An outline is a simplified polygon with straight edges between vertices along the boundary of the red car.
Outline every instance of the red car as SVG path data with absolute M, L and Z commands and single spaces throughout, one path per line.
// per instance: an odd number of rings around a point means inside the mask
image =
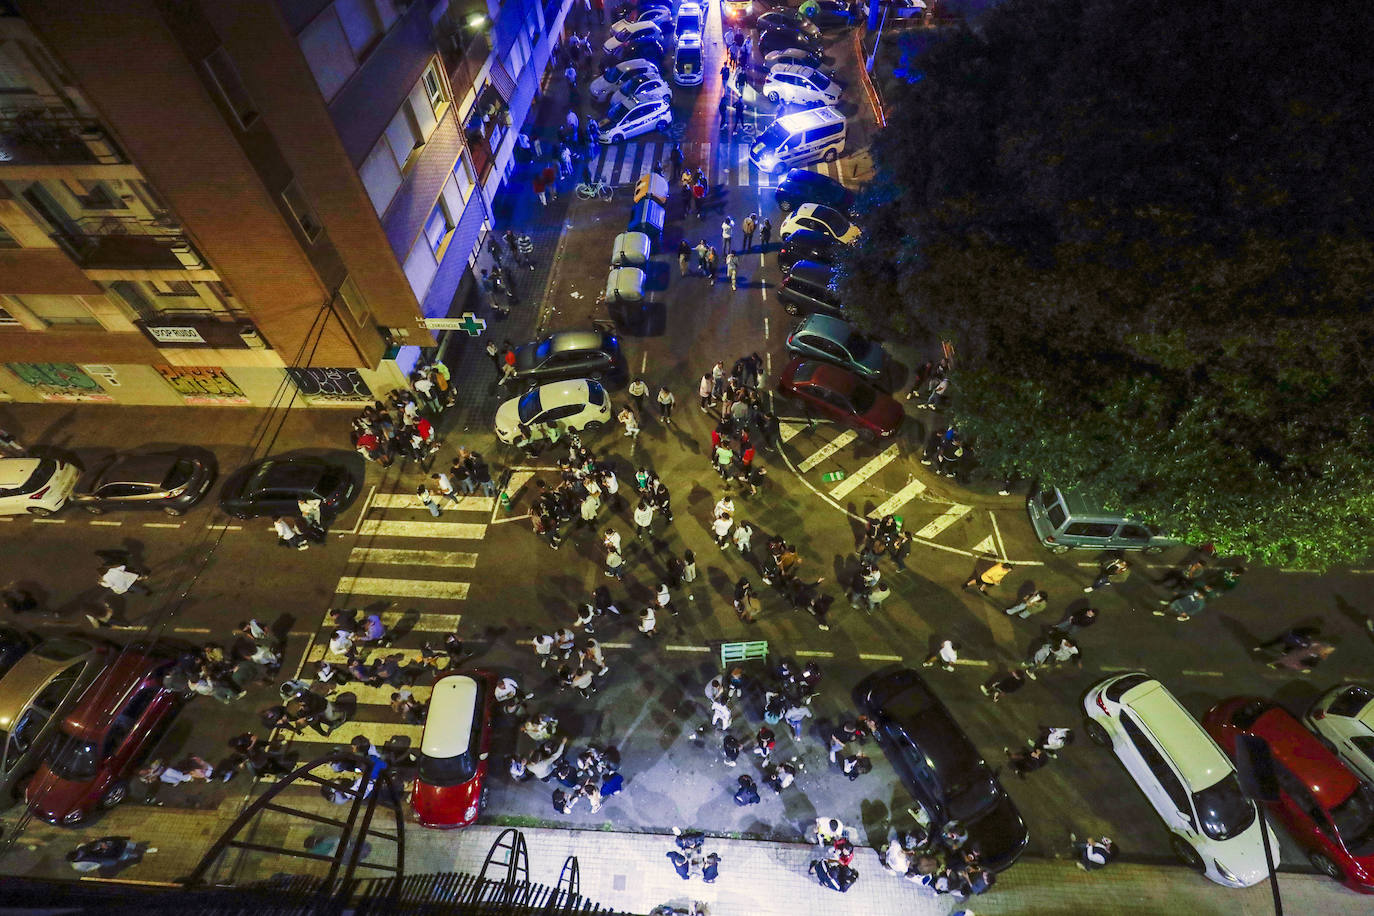
M 174 660 L 130 650 L 119 656 L 94 680 L 65 716 L 40 768 L 28 786 L 26 800 L 32 813 L 48 822 L 69 825 L 83 821 L 98 808 L 112 808 L 127 797 L 128 781 L 171 723 L 182 702 L 176 692 L 162 687 L 162 678 Z
M 1238 734 L 1258 736 L 1269 745 L 1276 767 L 1281 799 L 1266 804 L 1269 815 L 1282 824 L 1315 868 L 1360 893 L 1374 893 L 1374 789 L 1360 781 L 1334 753 L 1287 711 L 1266 699 L 1240 696 L 1223 701 L 1209 710 L 1202 720 L 1206 730 L 1233 759 Z
M 876 389 L 852 372 L 820 362 L 798 358 L 793 360 L 783 369 L 778 382 L 778 391 L 785 396 L 802 402 L 805 406 L 826 417 L 856 429 L 865 438 L 887 438 L 895 435 L 905 418 L 904 409 L 894 398 Z
M 411 796 L 411 805 L 421 826 L 446 829 L 466 826 L 474 822 L 479 811 L 491 741 L 491 720 L 494 704 L 492 675 L 484 671 L 474 671 L 467 674 L 445 676 L 434 684 L 425 726 L 421 737 L 418 773 Z

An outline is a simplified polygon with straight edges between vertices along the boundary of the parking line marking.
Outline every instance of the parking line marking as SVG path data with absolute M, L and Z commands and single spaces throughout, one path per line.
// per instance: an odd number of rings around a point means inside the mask
M 40 524 L 65 524 L 68 519 L 54 518 L 46 518 L 36 517 L 32 519 L 32 522 Z
M 989 509 L 989 515 L 993 531 L 993 535 L 996 540 L 997 548 L 997 555 L 1001 557 L 1007 556 L 1000 532 L 995 513 Z
M 1219 677 L 1223 677 L 1225 676 L 1223 672 L 1215 671 L 1204 671 L 1184 669 L 1181 673 L 1185 675 L 1194 676 Z
M 632 647 L 632 644 L 628 643 L 616 643 L 604 642 L 600 644 L 602 649 L 628 649 Z
M 340 578 L 336 587 L 336 595 L 367 595 L 460 600 L 466 599 L 470 584 L 465 582 L 451 582 L 435 580 L 396 579 L 372 577 L 356 577 L 346 576 Z
M 898 456 L 899 450 L 898 444 L 894 443 L 885 450 L 872 458 L 854 473 L 838 483 L 830 491 L 831 498 L 842 499 L 869 479 Z
M 157 528 L 180 528 L 182 523 L 143 523 L 142 527 Z
M 410 565 L 455 568 L 474 568 L 479 557 L 475 553 L 429 550 L 395 549 L 360 547 L 355 547 L 350 551 L 349 562 L 359 564 Z
M 697 646 L 666 645 L 664 648 L 669 651 L 692 652 L 711 652 L 711 647 Z
M 360 535 L 370 537 L 442 538 L 478 540 L 485 536 L 486 524 L 472 523 L 419 522 L 411 521 L 391 521 L 368 519 L 360 526 Z
M 1105 665 L 1099 666 L 1099 670 L 1110 673 L 1133 671 L 1138 670 L 1138 667 L 1124 666 L 1110 666 Z
M 799 471 L 806 472 L 820 464 L 856 439 L 858 434 L 853 430 L 846 429 L 823 447 L 802 461 L 798 466 Z
M 207 634 L 213 631 L 208 628 L 174 628 L 171 632 L 178 633 L 186 633 Z
M 833 658 L 835 652 L 820 650 L 795 650 L 792 654 L 798 657 L 812 657 Z
M 124 523 L 120 521 L 100 520 L 92 520 L 88 523 L 94 526 L 106 526 L 115 527 L 120 526 Z
M 973 659 L 957 658 L 953 664 L 960 665 L 986 667 L 990 666 L 990 662 L 985 660 L 977 659 Z
M 352 739 L 360 735 L 367 738 L 376 747 L 384 746 L 394 737 L 408 738 L 412 748 L 419 748 L 423 726 L 380 722 L 366 722 L 350 720 L 326 737 L 308 729 L 301 734 L 292 737 L 292 744 L 313 743 L 347 746 Z
M 954 504 L 948 509 L 917 532 L 915 536 L 924 539 L 932 539 L 972 511 L 972 506 Z
M 807 428 L 807 424 L 801 423 L 779 422 L 779 433 L 781 442 L 785 443 Z
M 886 661 L 902 661 L 902 657 L 898 655 L 879 654 L 867 653 L 860 653 L 859 658 L 863 660 Z
M 894 514 L 897 510 L 926 490 L 926 484 L 913 478 L 896 493 L 870 513 L 870 517 L 879 519 L 886 516 Z
M 443 511 L 472 511 L 488 513 L 493 509 L 496 503 L 496 497 L 462 495 L 458 497 L 459 502 L 455 504 L 435 491 L 434 496 Z M 371 508 L 414 509 L 424 509 L 415 493 L 377 493 Z

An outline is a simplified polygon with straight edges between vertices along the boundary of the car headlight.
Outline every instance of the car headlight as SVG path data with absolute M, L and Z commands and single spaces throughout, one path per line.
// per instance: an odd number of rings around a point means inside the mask
M 79 808 L 69 813 L 62 818 L 61 822 L 65 824 L 74 824 L 79 822 L 84 818 L 84 814 Z
M 478 804 L 474 801 L 467 809 L 464 816 L 464 820 L 471 820 L 475 818 L 478 810 Z
M 1242 883 L 1239 878 L 1222 864 L 1218 860 L 1214 859 L 1213 864 L 1220 876 L 1229 883 L 1240 885 Z

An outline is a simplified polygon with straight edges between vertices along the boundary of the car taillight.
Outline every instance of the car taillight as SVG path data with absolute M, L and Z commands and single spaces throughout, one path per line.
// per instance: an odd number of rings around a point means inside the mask
M 1311 715 L 1311 719 L 1319 721 L 1325 718 L 1326 714 L 1325 710 L 1319 710 L 1312 713 Z
M 29 498 L 35 500 L 40 499 L 47 493 L 50 488 L 49 486 L 45 486 L 30 495 Z
M 1098 706 L 1103 712 L 1104 714 L 1111 715 L 1104 701 L 1104 691 L 1099 691 L 1095 697 L 1095 701 Z

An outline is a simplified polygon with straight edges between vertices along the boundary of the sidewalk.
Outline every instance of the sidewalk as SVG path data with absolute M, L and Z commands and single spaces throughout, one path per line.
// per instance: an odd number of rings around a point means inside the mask
M 861 880 L 844 896 L 819 886 L 806 872 L 815 846 L 711 837 L 704 847 L 721 855 L 720 880 L 708 886 L 697 875 L 685 882 L 678 878 L 664 854 L 673 847 L 673 836 L 524 827 L 532 882 L 554 885 L 567 855 L 578 856 L 582 893 L 589 899 L 628 913 L 643 914 L 662 903 L 706 902 L 710 916 L 758 916 L 773 913 L 826 913 L 831 916 L 941 916 L 961 907 L 952 897 L 936 898 L 883 870 L 872 848 L 859 848 L 855 863 Z M 1267 882 L 1245 890 L 1225 889 L 1177 867 L 1120 862 L 1104 872 L 1087 874 L 1065 860 L 1022 859 L 986 894 L 969 903 L 979 916 L 1081 914 L 1088 916 L 1143 916 L 1186 911 L 1192 916 L 1259 916 L 1273 911 Z M 100 832 L 150 840 L 160 851 L 120 875 L 130 881 L 173 882 L 189 870 L 237 809 L 229 802 L 222 812 L 181 812 L 127 805 L 106 815 Z M 424 830 L 407 823 L 406 873 L 479 872 L 489 847 L 503 828 L 479 825 L 459 831 Z M 62 856 L 77 839 L 71 831 L 31 823 L 22 841 L 44 843 L 34 852 L 19 846 L 5 861 L 5 872 L 36 877 L 73 878 Z M 1369 912 L 1369 904 L 1325 877 L 1284 873 L 1279 880 L 1285 903 L 1293 913 Z M 308 824 L 286 828 L 280 819 L 266 821 L 254 840 L 299 845 L 312 830 Z M 242 883 L 278 872 L 307 873 L 317 862 L 263 859 L 260 874 L 240 873 L 234 877 Z

